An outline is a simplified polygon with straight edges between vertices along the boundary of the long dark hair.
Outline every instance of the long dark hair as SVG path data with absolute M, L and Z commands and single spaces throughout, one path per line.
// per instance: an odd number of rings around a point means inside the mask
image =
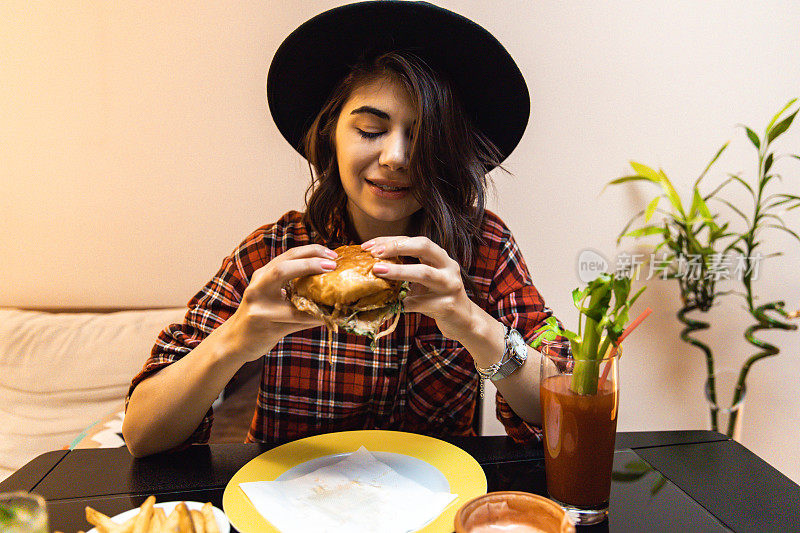
M 305 194 L 306 210 L 303 220 L 328 244 L 339 244 L 341 227 L 348 223 L 346 209 L 347 199 L 340 180 L 334 140 L 335 128 L 343 105 L 356 87 L 375 80 L 388 77 L 399 81 L 411 96 L 418 117 L 412 133 L 408 168 L 413 194 L 422 207 L 415 221 L 418 234 L 426 236 L 439 245 L 461 265 L 462 278 L 467 288 L 473 291 L 474 287 L 466 273 L 474 258 L 474 249 L 479 240 L 486 202 L 487 172 L 500 164 L 500 153 L 490 140 L 473 126 L 448 82 L 418 57 L 409 52 L 396 51 L 383 54 L 372 60 L 358 63 L 335 89 L 310 127 L 304 139 L 305 154 L 312 169 L 312 181 Z

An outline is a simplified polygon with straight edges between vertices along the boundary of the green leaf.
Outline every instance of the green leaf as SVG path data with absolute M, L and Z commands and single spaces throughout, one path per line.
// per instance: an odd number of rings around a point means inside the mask
M 767 126 L 766 131 L 769 131 L 773 125 L 783 113 L 797 101 L 797 98 L 791 100 L 775 115 Z
M 772 200 L 779 199 L 779 200 L 774 202 L 769 205 L 769 207 L 773 207 L 781 205 L 790 202 L 794 200 L 800 200 L 800 196 L 790 194 L 782 193 L 775 193 L 777 194 L 772 194 L 767 197 L 763 202 L 772 202 Z
M 750 193 L 753 197 L 755 200 L 756 195 L 754 191 L 750 185 L 740 177 L 736 175 L 732 174 L 729 174 L 730 177 L 744 186 Z
M 645 215 L 644 219 L 645 223 L 649 222 L 653 215 L 661 199 L 661 195 L 657 197 L 653 198 L 646 208 Z
M 617 245 L 625 235 L 629 229 L 638 218 L 644 214 L 644 211 L 641 211 L 635 215 L 629 220 L 624 228 L 620 233 L 617 239 Z
M 713 223 L 714 215 L 712 215 L 706 203 L 698 190 L 695 186 L 692 205 L 690 213 L 690 218 L 693 218 L 695 214 L 699 213 L 702 217 L 702 221 Z M 716 227 L 715 223 L 713 227 Z
M 757 149 L 760 149 L 760 141 L 758 135 L 753 132 L 749 127 L 745 126 L 743 126 L 746 130 L 747 135 L 750 140 Z
M 682 216 L 685 217 L 685 214 L 681 200 L 677 192 L 670 181 L 665 174 L 661 171 L 661 185 L 675 210 Z
M 763 218 L 770 218 L 778 221 L 779 224 L 786 226 L 785 222 L 777 215 L 769 213 L 763 215 Z
M 652 182 L 652 180 L 643 176 L 637 175 L 631 176 L 626 176 L 615 179 L 609 182 L 608 185 L 613 185 L 620 184 L 628 182 L 637 181 L 647 181 Z
M 692 202 L 689 212 L 688 219 L 686 223 L 690 225 L 696 223 L 696 216 L 698 212 L 698 202 L 699 192 L 696 186 L 693 191 Z
M 637 238 L 656 234 L 660 234 L 664 231 L 662 227 L 655 225 L 648 225 L 623 235 L 623 237 L 630 237 Z
M 580 303 L 584 298 L 586 294 L 586 290 L 581 291 L 578 287 L 572 291 L 573 302 L 576 307 L 580 307 Z
M 768 172 L 771 167 L 773 163 L 773 153 L 769 153 L 765 161 L 764 168 L 764 175 Z
M 669 243 L 667 239 L 663 240 L 657 245 L 655 247 L 653 250 L 654 255 L 659 249 L 660 249 L 664 246 L 668 246 Z
M 561 335 L 571 341 L 576 341 L 576 342 L 580 340 L 579 336 L 575 333 L 569 330 L 561 330 Z
M 706 221 L 713 223 L 713 219 L 715 218 L 711 213 L 706 203 L 699 194 L 700 193 L 696 191 L 698 203 L 698 210 L 703 217 L 704 217 Z M 716 226 L 716 224 L 713 225 Z
M 800 242 L 800 235 L 799 235 L 795 232 L 784 225 L 784 226 L 773 224 L 769 224 L 765 226 L 771 228 L 772 228 L 784 231 L 788 233 Z
M 780 176 L 775 174 L 769 174 L 771 175 L 766 175 L 762 178 L 760 180 L 759 186 L 762 191 L 766 188 L 766 186 L 772 179 L 777 178 L 780 180 Z
M 640 288 L 628 302 L 628 307 L 632 306 L 639 297 L 644 291 L 644 290 L 648 287 L 644 286 Z
M 708 201 L 711 198 L 715 197 L 716 194 L 731 182 L 734 180 L 731 178 L 729 178 L 726 180 L 718 186 L 708 194 L 704 196 L 704 200 Z
M 725 204 L 737 214 L 742 217 L 746 224 L 749 225 L 749 218 L 737 207 L 727 200 L 720 198 L 713 198 L 713 200 L 719 201 Z
M 711 160 L 707 165 L 695 182 L 694 186 L 697 187 L 697 186 L 706 174 L 710 168 L 728 146 L 730 141 L 728 141 L 722 145 L 722 146 Z
M 787 130 L 790 126 L 795 117 L 800 109 L 799 109 L 780 122 L 772 129 L 768 133 L 768 143 L 770 143 Z
M 643 164 L 634 161 L 630 161 L 631 167 L 636 171 L 638 175 L 655 183 L 661 183 L 661 175 L 653 169 Z

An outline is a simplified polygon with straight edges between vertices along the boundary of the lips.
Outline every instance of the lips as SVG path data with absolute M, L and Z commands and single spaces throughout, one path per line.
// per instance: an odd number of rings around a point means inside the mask
M 369 187 L 369 190 L 375 195 L 381 198 L 390 199 L 401 199 L 410 193 L 410 186 L 404 186 L 396 182 L 381 181 L 365 179 Z
M 399 191 L 408 190 L 410 187 L 398 183 L 386 181 L 379 181 L 375 180 L 365 179 L 369 184 L 376 187 L 386 191 Z

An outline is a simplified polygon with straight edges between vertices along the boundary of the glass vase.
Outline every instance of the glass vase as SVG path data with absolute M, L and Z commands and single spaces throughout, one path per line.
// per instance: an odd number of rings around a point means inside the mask
M 720 368 L 711 376 L 706 379 L 704 387 L 704 394 L 710 414 L 710 428 L 717 431 L 741 443 L 741 436 L 746 396 L 746 387 L 744 383 L 737 402 L 733 402 L 735 390 L 739 375 L 738 371 L 731 368 Z

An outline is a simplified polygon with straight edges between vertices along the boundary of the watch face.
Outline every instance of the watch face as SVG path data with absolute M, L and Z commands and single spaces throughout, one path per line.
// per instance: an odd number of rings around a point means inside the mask
M 527 346 L 524 339 L 521 335 L 517 330 L 511 330 L 509 337 L 510 343 L 516 357 L 519 361 L 526 361 L 528 353 Z

